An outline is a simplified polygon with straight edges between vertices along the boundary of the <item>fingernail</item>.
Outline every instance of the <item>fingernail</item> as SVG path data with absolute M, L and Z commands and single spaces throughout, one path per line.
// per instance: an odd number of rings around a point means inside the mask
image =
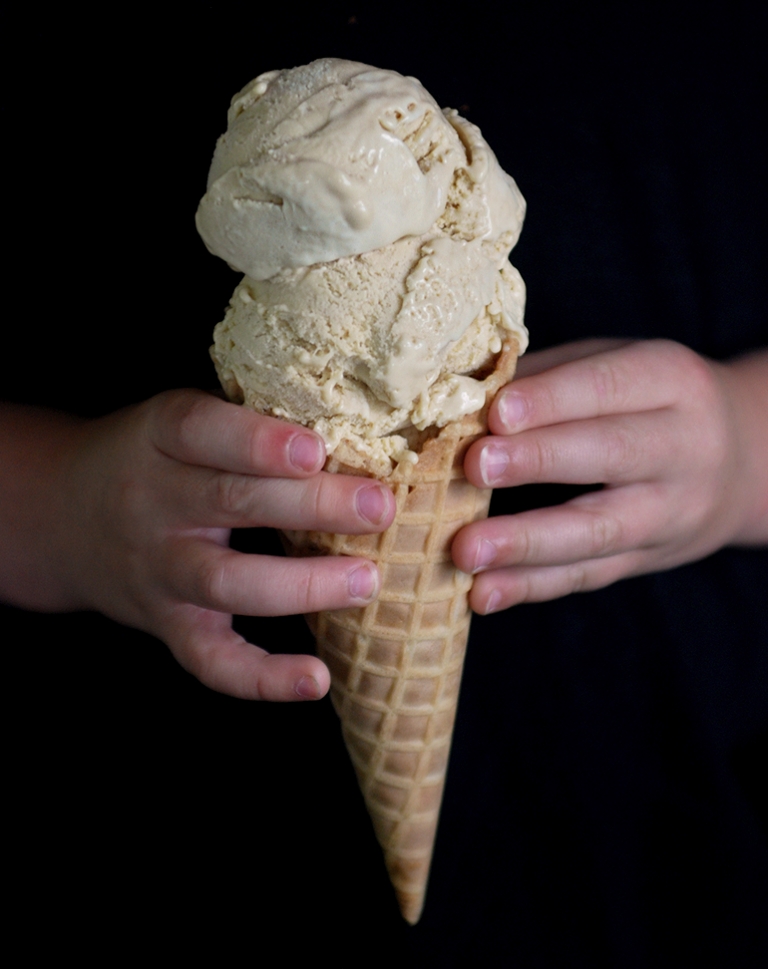
M 315 678 L 306 674 L 296 683 L 294 689 L 297 695 L 305 699 L 318 699 L 321 695 L 321 690 L 319 685 Z
M 500 395 L 497 407 L 498 416 L 507 431 L 512 432 L 521 424 L 527 415 L 528 407 L 524 398 L 513 390 Z
M 371 600 L 376 595 L 378 584 L 378 574 L 372 565 L 365 565 L 357 568 L 348 575 L 348 590 L 351 597 L 365 601 Z
M 355 501 L 358 514 L 367 521 L 376 526 L 380 525 L 384 519 L 389 507 L 387 496 L 381 486 L 374 485 L 364 487 L 358 490 Z
M 509 458 L 505 448 L 490 442 L 484 448 L 480 457 L 480 468 L 482 479 L 486 486 L 491 487 L 501 481 L 509 463 Z
M 497 553 L 497 549 L 495 545 L 488 540 L 484 539 L 478 543 L 473 569 L 473 574 L 491 565 L 495 561 Z
M 501 597 L 499 590 L 494 590 L 489 597 L 486 603 L 484 614 L 487 615 L 493 613 L 498 609 Z
M 308 434 L 296 434 L 289 443 L 289 459 L 292 465 L 299 470 L 306 472 L 320 471 L 325 461 L 325 448 L 319 439 Z

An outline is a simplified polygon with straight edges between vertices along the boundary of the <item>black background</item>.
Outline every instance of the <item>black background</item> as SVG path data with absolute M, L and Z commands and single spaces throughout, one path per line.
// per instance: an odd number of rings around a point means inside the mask
M 45 616 L 3 608 L 8 718 L 5 767 L 12 924 L 33 948 L 107 960 L 117 951 L 217 952 L 215 964 L 260 957 L 273 945 L 287 960 L 328 953 L 342 965 L 360 962 L 350 945 L 405 966 L 629 967 L 673 964 L 758 965 L 765 952 L 767 806 L 762 792 L 768 716 L 767 554 L 762 550 L 728 550 L 673 572 L 629 580 L 602 591 L 475 620 L 428 903 L 415 930 L 401 921 L 329 704 L 274 706 L 237 701 L 208 691 L 182 671 L 158 641 L 95 615 Z M 230 97 L 257 73 L 326 56 L 348 57 L 417 76 L 441 104 L 457 107 L 478 125 L 529 201 L 527 224 L 513 258 L 529 286 L 528 322 L 534 349 L 590 335 L 669 336 L 719 359 L 765 343 L 765 23 L 760 4 L 591 4 L 525 2 L 449 15 L 445 8 L 326 4 L 307 13 L 235 3 L 179 5 L 175 16 L 139 4 L 88 15 L 70 7 L 44 18 L 33 9 L 2 15 L 4 259 L 2 392 L 10 398 L 96 415 L 171 387 L 215 385 L 206 347 L 238 278 L 197 239 L 193 218 Z M 245 634 L 267 648 L 309 650 L 312 642 L 300 618 L 238 620 Z M 556 488 L 496 494 L 497 513 L 564 497 Z

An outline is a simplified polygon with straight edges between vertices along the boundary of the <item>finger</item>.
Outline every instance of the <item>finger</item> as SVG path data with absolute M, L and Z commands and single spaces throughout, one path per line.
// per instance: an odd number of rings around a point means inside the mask
M 543 372 L 514 381 L 499 392 L 489 410 L 489 428 L 495 434 L 509 434 L 532 428 L 612 414 L 641 412 L 670 406 L 682 397 L 695 392 L 693 385 L 709 375 L 706 362 L 683 346 L 667 341 L 639 341 L 559 364 Z
M 361 534 L 385 530 L 393 520 L 396 508 L 394 496 L 388 487 L 370 479 L 322 472 L 306 480 L 283 478 L 266 478 L 210 471 L 178 464 L 175 473 L 180 477 L 180 486 L 172 491 L 175 496 L 183 495 L 183 499 L 177 502 L 176 510 L 185 520 L 203 523 L 207 526 L 225 528 L 267 526 L 281 528 L 317 530 L 347 534 Z
M 167 544 L 166 559 L 162 573 L 165 577 L 166 590 L 176 601 L 223 613 L 258 616 L 288 615 L 364 606 L 378 595 L 380 580 L 376 566 L 366 559 L 338 556 L 292 559 L 269 556 L 242 554 L 202 538 L 189 537 Z
M 565 363 L 570 362 L 624 346 L 635 341 L 615 338 L 597 338 L 572 342 L 533 352 L 527 352 L 519 359 L 515 373 L 515 380 L 525 377 L 530 377 Z
M 503 487 L 533 483 L 590 484 L 608 483 L 617 484 L 651 480 L 662 475 L 667 475 L 680 459 L 680 449 L 674 445 L 674 423 L 670 418 L 671 411 L 653 411 L 629 416 L 608 416 L 592 420 L 576 421 L 533 429 L 507 437 L 489 436 L 474 443 L 465 457 L 465 472 L 469 480 L 478 487 Z
M 221 400 L 202 391 L 186 390 L 163 393 L 149 402 L 151 407 L 149 429 L 151 440 L 160 451 L 177 461 L 236 473 L 285 477 L 304 477 L 318 472 L 323 466 L 326 456 L 325 446 L 321 438 L 313 431 Z
M 176 658 L 184 668 L 211 689 L 244 699 L 279 701 L 294 701 L 320 698 L 326 694 L 331 683 L 327 668 L 317 657 L 306 655 L 269 654 L 264 650 L 247 642 L 231 629 L 231 617 L 187 606 L 175 611 L 168 624 L 168 632 L 164 637 Z
M 542 567 L 512 567 L 493 570 L 477 576 L 470 594 L 470 605 L 473 610 L 483 615 L 499 611 L 512 606 L 524 603 L 549 601 L 576 592 L 592 591 L 609 585 L 618 580 L 646 571 L 642 566 L 643 557 L 642 552 L 631 552 L 602 559 L 595 559 L 562 566 Z
M 665 541 L 664 503 L 656 490 L 638 486 L 607 490 L 583 496 L 559 506 L 488 519 L 470 524 L 458 533 L 452 544 L 452 556 L 457 567 L 468 574 L 512 566 L 557 566 L 574 564 L 595 558 L 602 558 Z

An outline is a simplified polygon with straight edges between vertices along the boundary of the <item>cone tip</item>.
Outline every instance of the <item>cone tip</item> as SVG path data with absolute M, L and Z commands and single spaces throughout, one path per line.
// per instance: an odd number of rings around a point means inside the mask
M 425 894 L 423 891 L 419 892 L 410 892 L 399 890 L 396 893 L 402 916 L 409 924 L 414 925 L 418 922 L 421 916 L 424 903 Z

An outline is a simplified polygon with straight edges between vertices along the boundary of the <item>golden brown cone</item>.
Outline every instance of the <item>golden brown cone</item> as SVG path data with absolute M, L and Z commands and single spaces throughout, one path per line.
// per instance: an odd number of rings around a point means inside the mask
M 423 905 L 444 785 L 471 616 L 467 600 L 473 579 L 452 566 L 450 544 L 461 526 L 487 516 L 491 492 L 475 488 L 464 477 L 463 460 L 467 447 L 487 430 L 487 409 L 497 390 L 513 377 L 519 347 L 513 339 L 504 347 L 486 381 L 486 406 L 479 412 L 424 436 L 417 465 L 402 461 L 388 474 L 382 474 L 346 443 L 327 461 L 326 470 L 381 478 L 392 488 L 398 506 L 394 522 L 383 534 L 354 536 L 309 532 L 285 532 L 290 551 L 296 555 L 337 554 L 363 556 L 377 563 L 381 576 L 381 591 L 376 601 L 364 608 L 319 613 L 306 617 L 317 641 L 318 654 L 332 671 L 331 696 L 404 918 L 413 925 L 418 921 Z

